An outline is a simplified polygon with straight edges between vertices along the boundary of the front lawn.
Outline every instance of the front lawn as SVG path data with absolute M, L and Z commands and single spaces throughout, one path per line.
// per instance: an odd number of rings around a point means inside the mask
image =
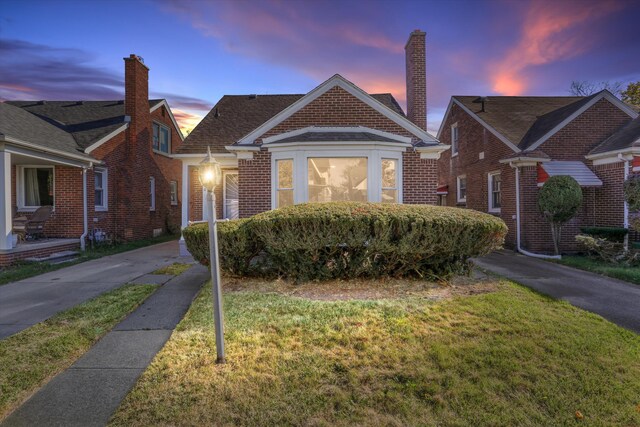
M 57 270 L 66 267 L 102 257 L 132 250 L 177 239 L 180 235 L 163 235 L 158 237 L 111 245 L 105 245 L 94 248 L 89 248 L 84 252 L 80 252 L 78 258 L 72 261 L 56 264 L 52 264 L 45 262 L 32 262 L 22 261 L 7 267 L 0 268 L 0 285 L 1 285 Z
M 449 289 L 431 296 L 427 290 L 412 291 L 399 285 L 368 300 L 353 300 L 348 297 L 371 297 L 372 294 L 330 289 L 331 301 L 321 297 L 316 284 L 305 285 L 307 290 L 316 287 L 316 293 L 292 286 L 274 286 L 245 279 L 225 288 L 227 365 L 216 365 L 211 307 L 210 286 L 204 289 L 172 336 L 111 420 L 112 425 L 515 425 L 524 426 L 555 425 L 640 425 L 640 337 L 592 314 L 535 293 L 512 283 L 488 279 L 490 283 L 469 293 Z M 381 288 L 387 285 L 373 281 L 368 288 Z
M 0 340 L 0 420 L 54 376 L 68 367 L 91 347 L 96 341 L 145 300 L 158 286 L 152 285 L 127 285 L 104 294 L 31 327 L 13 336 Z
M 561 260 L 555 261 L 564 265 L 600 274 L 618 279 L 637 284 L 640 284 L 640 267 L 628 267 L 620 265 L 611 264 L 601 260 L 594 259 L 584 256 L 575 256 L 563 256 Z

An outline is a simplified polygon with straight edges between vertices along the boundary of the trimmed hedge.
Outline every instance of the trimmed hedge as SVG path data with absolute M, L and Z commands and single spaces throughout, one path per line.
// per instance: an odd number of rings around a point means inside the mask
M 322 280 L 339 278 L 376 277 L 384 276 L 445 278 L 453 274 L 467 271 L 469 258 L 486 254 L 500 247 L 503 243 L 507 228 L 503 221 L 496 217 L 471 210 L 423 205 L 413 205 L 338 202 L 301 204 L 262 213 L 249 218 L 219 224 L 220 255 L 222 268 L 234 274 L 289 277 L 300 280 Z M 187 246 L 196 259 L 208 264 L 207 224 L 201 224 L 184 229 Z
M 595 238 L 607 239 L 607 240 L 615 242 L 623 242 L 625 237 L 628 233 L 628 229 L 621 227 L 584 227 L 580 229 L 583 234 L 589 235 Z

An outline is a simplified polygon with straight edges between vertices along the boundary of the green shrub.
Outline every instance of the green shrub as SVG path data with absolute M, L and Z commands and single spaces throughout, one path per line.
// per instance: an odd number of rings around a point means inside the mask
M 507 229 L 503 221 L 490 215 L 471 210 L 431 206 L 340 202 L 301 204 L 259 214 L 242 222 L 235 222 L 234 231 L 219 232 L 222 267 L 235 273 L 290 277 L 301 280 L 319 280 L 342 278 L 395 276 L 443 278 L 455 273 L 465 272 L 468 267 L 468 258 L 486 254 L 502 245 Z M 196 239 L 186 237 L 193 233 L 188 228 L 184 233 L 190 252 L 198 259 L 207 261 L 207 241 L 201 241 L 198 250 L 190 250 Z M 249 263 L 261 251 L 261 263 Z M 233 243 L 227 242 L 224 251 L 222 241 L 234 238 Z M 224 258 L 239 256 L 241 260 L 231 261 Z M 206 225 L 197 225 L 201 229 L 206 230 Z
M 540 190 L 538 196 L 538 205 L 541 212 L 549 222 L 551 226 L 552 236 L 556 255 L 560 254 L 559 243 L 561 239 L 561 232 L 563 224 L 575 216 L 582 203 L 583 197 L 581 187 L 575 179 L 569 176 L 551 176 L 545 183 Z
M 219 222 L 217 226 L 220 263 L 222 269 L 238 275 L 246 275 L 250 273 L 251 261 L 259 254 L 261 247 L 255 237 L 251 235 L 250 228 L 245 226 L 247 219 L 239 219 L 235 220 Z M 182 231 L 188 248 L 194 259 L 205 265 L 209 265 L 209 236 L 207 223 L 201 223 L 187 227 Z
M 630 211 L 640 211 L 640 174 L 632 174 L 624 181 L 623 189 L 625 200 L 628 204 Z
M 606 239 L 612 242 L 623 242 L 625 237 L 628 233 L 628 229 L 621 227 L 584 227 L 580 229 L 582 233 L 596 238 Z

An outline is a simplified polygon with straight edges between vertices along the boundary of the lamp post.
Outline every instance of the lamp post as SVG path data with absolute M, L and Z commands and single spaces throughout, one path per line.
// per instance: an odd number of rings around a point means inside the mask
M 225 363 L 224 335 L 221 286 L 218 250 L 216 210 L 216 204 L 214 191 L 217 186 L 221 184 L 222 176 L 220 165 L 212 156 L 208 146 L 207 157 L 200 163 L 199 174 L 199 178 L 201 185 L 207 190 L 207 204 L 209 208 L 208 222 L 209 228 L 209 249 L 210 267 L 212 282 L 213 304 L 213 310 L 215 326 L 217 358 L 215 363 Z

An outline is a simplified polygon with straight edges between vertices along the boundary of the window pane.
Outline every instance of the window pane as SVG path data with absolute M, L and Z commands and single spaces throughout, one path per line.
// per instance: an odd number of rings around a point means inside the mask
M 153 128 L 153 147 L 154 149 L 158 149 L 159 147 L 159 125 L 154 123 L 152 126 Z
M 308 158 L 308 179 L 309 201 L 314 202 L 343 201 L 367 201 L 367 158 Z
M 99 189 L 96 189 L 95 192 L 95 206 L 101 207 L 104 206 L 103 197 L 103 191 Z
M 286 206 L 293 205 L 293 190 L 278 190 L 278 194 L 277 207 L 282 207 Z
M 97 172 L 97 170 L 94 175 L 95 179 L 95 188 L 98 189 L 102 189 L 103 185 L 103 175 L 101 172 Z
M 382 159 L 382 188 L 396 188 L 396 182 L 397 178 L 396 167 L 397 161 L 393 159 Z
M 24 168 L 24 200 L 26 206 L 46 206 L 54 204 L 53 185 L 53 168 Z
M 393 189 L 383 189 L 382 192 L 382 197 L 381 199 L 382 203 L 397 203 L 397 190 Z
M 167 153 L 169 152 L 169 131 L 167 128 L 161 127 L 160 130 L 160 151 Z
M 293 188 L 293 159 L 286 159 L 284 160 L 278 160 L 277 163 L 278 179 L 277 188 Z

